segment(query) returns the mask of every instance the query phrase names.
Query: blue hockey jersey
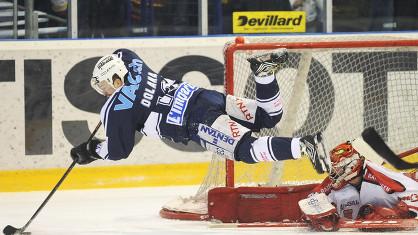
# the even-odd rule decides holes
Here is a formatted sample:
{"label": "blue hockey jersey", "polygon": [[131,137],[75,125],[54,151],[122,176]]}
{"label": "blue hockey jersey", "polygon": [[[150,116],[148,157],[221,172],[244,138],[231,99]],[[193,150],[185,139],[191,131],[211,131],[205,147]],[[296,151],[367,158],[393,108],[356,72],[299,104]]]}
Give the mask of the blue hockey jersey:
{"label": "blue hockey jersey", "polygon": [[191,106],[202,89],[187,83],[164,78],[151,70],[138,55],[131,51],[126,49],[119,49],[114,52],[123,60],[128,72],[124,85],[115,91],[108,99],[101,110],[101,120],[104,126],[106,135],[106,140],[97,146],[96,151],[103,159],[117,160],[128,157],[134,146],[135,131],[139,131],[148,136],[153,136],[170,140],[176,142],[188,143],[189,139],[187,132],[187,120]]}

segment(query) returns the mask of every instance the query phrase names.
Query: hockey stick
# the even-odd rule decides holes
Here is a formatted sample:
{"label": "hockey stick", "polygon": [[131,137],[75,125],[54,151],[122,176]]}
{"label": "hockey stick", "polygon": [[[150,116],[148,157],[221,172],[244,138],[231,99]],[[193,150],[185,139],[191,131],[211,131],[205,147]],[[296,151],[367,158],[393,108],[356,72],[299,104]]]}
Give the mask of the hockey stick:
{"label": "hockey stick", "polygon": [[[76,164],[76,161],[74,160],[61,178],[39,207],[32,216],[26,224],[21,228],[16,228],[10,225],[8,225],[3,229],[3,233],[6,235],[16,235],[23,234],[27,235],[31,233],[29,232],[24,232],[26,229],[31,223],[47,203],[53,195],[57,190],[67,176],[71,171]],[[101,126],[101,122],[99,122],[94,130],[86,142],[90,142],[97,132],[100,126]]]}
{"label": "hockey stick", "polygon": [[360,153],[365,156],[372,161],[380,164],[384,161],[390,164],[394,167],[399,170],[415,169],[418,168],[418,163],[413,163],[407,162],[403,160],[393,152],[376,131],[373,127],[369,127],[362,132],[361,137],[353,141],[353,147]]}
{"label": "hockey stick", "polygon": [[[342,229],[365,229],[388,230],[413,230],[417,228],[418,224],[418,219],[383,219],[381,220],[342,220],[337,223],[337,228]],[[213,223],[209,224],[209,228],[245,228],[276,227],[280,228],[287,227],[309,227],[309,224],[306,222],[257,222],[255,223]]]}

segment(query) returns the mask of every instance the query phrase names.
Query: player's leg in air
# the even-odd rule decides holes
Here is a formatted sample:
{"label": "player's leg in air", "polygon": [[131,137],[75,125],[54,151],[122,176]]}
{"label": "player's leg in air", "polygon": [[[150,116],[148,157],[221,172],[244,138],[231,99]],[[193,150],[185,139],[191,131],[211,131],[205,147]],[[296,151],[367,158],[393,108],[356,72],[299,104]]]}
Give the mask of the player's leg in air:
{"label": "player's leg in air", "polygon": [[317,152],[317,145],[320,140],[318,135],[297,138],[277,137],[271,136],[255,137],[251,135],[252,131],[262,128],[269,128],[273,127],[280,121],[282,114],[282,104],[280,94],[279,87],[275,78],[275,72],[279,69],[281,65],[287,61],[287,54],[286,50],[280,50],[272,53],[254,56],[248,59],[256,80],[256,85],[257,99],[253,100],[229,96],[226,97],[216,92],[210,91],[202,92],[199,98],[201,109],[198,108],[191,113],[200,113],[204,118],[200,119],[193,115],[192,122],[196,123],[195,128],[197,128],[197,133],[191,130],[193,140],[207,149],[231,159],[248,163],[255,163],[265,161],[277,161],[291,159],[297,159],[304,155],[308,156],[317,172],[322,174],[326,169]]}

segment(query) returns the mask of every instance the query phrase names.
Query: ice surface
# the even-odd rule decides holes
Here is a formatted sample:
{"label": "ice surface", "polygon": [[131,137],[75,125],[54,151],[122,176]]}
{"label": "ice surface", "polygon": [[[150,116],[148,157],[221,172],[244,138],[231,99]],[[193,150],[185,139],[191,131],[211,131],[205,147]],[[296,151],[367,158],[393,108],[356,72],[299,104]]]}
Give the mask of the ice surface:
{"label": "ice surface", "polygon": [[[306,228],[214,228],[207,227],[209,222],[168,220],[159,217],[159,210],[163,204],[178,196],[190,196],[196,192],[198,186],[189,186],[185,187],[159,187],[89,190],[73,190],[57,191],[51,199],[27,229],[34,235],[97,235],[101,234],[108,235],[142,235],[147,234],[154,235],[159,234],[180,235],[200,235],[241,234],[245,235],[252,234],[274,235],[281,234],[300,234],[309,232]],[[0,226],[1,230],[8,224],[18,228],[22,227],[28,220],[46,197],[49,192],[41,192],[9,193],[0,193]],[[347,234],[357,234],[360,232],[343,232]],[[416,234],[416,231],[402,233]]]}

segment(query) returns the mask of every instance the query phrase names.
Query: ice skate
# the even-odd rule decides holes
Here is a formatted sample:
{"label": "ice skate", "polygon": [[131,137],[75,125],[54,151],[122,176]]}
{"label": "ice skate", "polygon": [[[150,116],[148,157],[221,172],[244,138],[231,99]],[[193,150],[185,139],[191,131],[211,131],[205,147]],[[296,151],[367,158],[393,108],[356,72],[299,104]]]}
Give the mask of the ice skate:
{"label": "ice skate", "polygon": [[288,54],[286,49],[282,48],[275,50],[272,52],[267,52],[259,54],[255,54],[246,59],[250,63],[250,67],[256,77],[263,77],[271,75],[275,73],[281,66],[284,63],[288,60]]}
{"label": "ice skate", "polygon": [[310,160],[315,169],[318,174],[321,174],[327,171],[327,166],[325,160],[325,156],[320,155],[318,151],[318,146],[322,139],[321,134],[322,133],[318,133],[315,135],[309,135],[305,136],[300,139],[300,143],[302,155],[308,156]]}

